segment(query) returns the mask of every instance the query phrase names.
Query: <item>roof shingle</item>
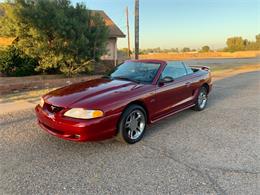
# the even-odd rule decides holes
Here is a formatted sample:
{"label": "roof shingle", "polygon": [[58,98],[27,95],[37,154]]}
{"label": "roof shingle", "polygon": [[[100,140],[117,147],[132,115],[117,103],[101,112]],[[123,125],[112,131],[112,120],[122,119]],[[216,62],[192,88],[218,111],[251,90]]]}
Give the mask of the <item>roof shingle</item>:
{"label": "roof shingle", "polygon": [[109,17],[104,11],[100,10],[93,10],[91,11],[95,14],[96,13],[100,15],[104,20],[106,25],[108,26],[109,30],[109,34],[110,38],[115,38],[120,37],[124,38],[125,36],[125,35],[119,28]]}

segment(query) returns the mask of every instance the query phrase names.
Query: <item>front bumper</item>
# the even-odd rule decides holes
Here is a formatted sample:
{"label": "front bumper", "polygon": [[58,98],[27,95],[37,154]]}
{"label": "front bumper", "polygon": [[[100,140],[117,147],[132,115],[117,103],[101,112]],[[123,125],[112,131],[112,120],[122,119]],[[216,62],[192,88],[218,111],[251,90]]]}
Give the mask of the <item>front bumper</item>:
{"label": "front bumper", "polygon": [[43,110],[38,104],[35,109],[36,114],[40,127],[49,133],[55,136],[66,140],[77,141],[95,141],[107,139],[112,137],[116,135],[116,131],[117,121],[119,120],[120,114],[116,114],[100,118],[88,120],[75,119],[62,116],[63,115],[48,113],[50,112]]}

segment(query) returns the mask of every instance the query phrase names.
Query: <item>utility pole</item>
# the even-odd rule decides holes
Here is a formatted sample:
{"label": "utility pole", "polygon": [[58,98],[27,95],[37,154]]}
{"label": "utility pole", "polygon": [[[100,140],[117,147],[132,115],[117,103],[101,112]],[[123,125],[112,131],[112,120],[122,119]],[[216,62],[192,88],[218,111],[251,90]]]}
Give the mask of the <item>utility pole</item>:
{"label": "utility pole", "polygon": [[135,59],[138,59],[139,57],[139,0],[135,0]]}
{"label": "utility pole", "polygon": [[131,58],[131,54],[130,39],[129,24],[129,20],[128,7],[126,7],[126,17],[127,27],[127,31],[128,45],[128,57]]}

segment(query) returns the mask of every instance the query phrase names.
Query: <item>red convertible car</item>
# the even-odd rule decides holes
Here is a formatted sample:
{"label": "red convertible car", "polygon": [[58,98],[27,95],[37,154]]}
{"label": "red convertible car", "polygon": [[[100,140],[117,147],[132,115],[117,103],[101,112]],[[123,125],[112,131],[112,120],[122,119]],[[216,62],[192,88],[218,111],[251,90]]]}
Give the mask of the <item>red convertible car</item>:
{"label": "red convertible car", "polygon": [[210,71],[208,67],[190,67],[182,62],[175,61],[145,60],[130,60],[118,66],[109,74],[101,78],[67,86],[51,92],[43,96],[40,103],[35,109],[39,124],[44,130],[53,135],[67,140],[78,141],[95,141],[115,137],[120,140],[130,144],[136,143],[141,140],[145,132],[146,126],[166,117],[189,108],[199,111],[203,110],[206,106],[209,92],[211,91],[212,83]]}

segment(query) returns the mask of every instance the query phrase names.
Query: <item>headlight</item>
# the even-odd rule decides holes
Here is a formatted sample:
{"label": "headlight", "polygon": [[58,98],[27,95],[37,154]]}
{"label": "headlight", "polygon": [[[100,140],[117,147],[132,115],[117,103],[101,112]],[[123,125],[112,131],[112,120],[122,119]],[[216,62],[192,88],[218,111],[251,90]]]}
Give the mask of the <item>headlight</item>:
{"label": "headlight", "polygon": [[73,108],[64,113],[64,117],[65,116],[73,118],[84,119],[90,119],[102,117],[104,115],[102,111],[100,110],[88,110],[81,108]]}
{"label": "headlight", "polygon": [[41,106],[39,107],[43,107],[44,105],[44,99],[41,97],[39,105]]}

